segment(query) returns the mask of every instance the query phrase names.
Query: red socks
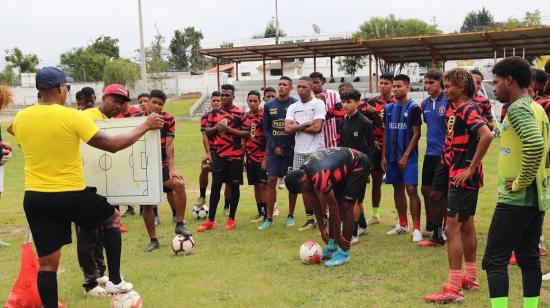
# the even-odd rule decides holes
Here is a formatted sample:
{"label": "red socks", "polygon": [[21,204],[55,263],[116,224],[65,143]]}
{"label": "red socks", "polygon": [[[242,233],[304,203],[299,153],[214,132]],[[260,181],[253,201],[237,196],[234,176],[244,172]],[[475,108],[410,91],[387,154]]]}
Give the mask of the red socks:
{"label": "red socks", "polygon": [[453,269],[449,270],[447,287],[452,290],[456,292],[459,292],[462,288],[462,272],[459,268],[459,270],[451,270]]}
{"label": "red socks", "polygon": [[405,215],[401,215],[403,216],[399,216],[399,222],[400,226],[405,228],[408,227],[408,223],[407,216]]}
{"label": "red socks", "polygon": [[476,279],[476,263],[474,262],[465,262],[464,265],[464,277],[469,280],[471,281],[475,281]]}
{"label": "red socks", "polygon": [[413,221],[413,230],[418,229],[416,230],[420,230],[421,226],[420,228],[420,221]]}

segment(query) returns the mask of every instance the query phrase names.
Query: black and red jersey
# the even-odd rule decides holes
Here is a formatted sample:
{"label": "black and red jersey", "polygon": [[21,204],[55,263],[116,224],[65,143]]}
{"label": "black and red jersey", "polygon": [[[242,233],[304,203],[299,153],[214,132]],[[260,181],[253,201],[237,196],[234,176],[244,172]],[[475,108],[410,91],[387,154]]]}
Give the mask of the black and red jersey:
{"label": "black and red jersey", "polygon": [[261,163],[264,159],[266,151],[266,141],[265,136],[263,132],[263,109],[259,109],[256,115],[249,111],[245,115],[243,126],[243,130],[249,131],[250,135],[250,138],[246,140],[245,146],[246,148],[246,154],[248,162]]}
{"label": "black and red jersey", "polygon": [[[449,168],[449,187],[453,188],[457,186],[454,180],[455,176],[465,171],[470,165],[476,151],[479,139],[477,132],[479,128],[485,124],[479,109],[474,102],[464,101],[457,105],[453,103],[447,108],[446,119],[447,132],[445,142],[443,161]],[[477,167],[475,173],[471,179],[466,182],[464,187],[470,189],[477,189],[483,187],[483,177],[482,162]]]}
{"label": "black and red jersey", "polygon": [[[230,133],[217,131],[214,136],[214,144],[217,149],[217,156],[229,160],[241,160],[243,157],[243,151],[241,143],[241,138]],[[213,109],[208,116],[207,121],[207,127],[214,127],[218,123],[225,123],[228,127],[239,130],[243,130],[244,115],[244,111],[236,106],[232,106],[228,111],[223,108],[217,109]]]}
{"label": "black and red jersey", "polygon": [[309,178],[315,188],[324,194],[328,194],[334,187],[345,179],[350,174],[360,172],[369,172],[369,165],[367,156],[360,152],[349,148],[341,147],[335,147],[326,149],[319,150],[310,155],[306,158],[302,168]]}
{"label": "black and red jersey", "polygon": [[169,138],[174,138],[175,136],[175,118],[171,115],[167,113],[163,112],[161,114],[162,118],[163,116],[164,123],[163,127],[160,129],[161,139],[161,144],[162,166],[167,168],[168,164],[166,152],[166,139]]}
{"label": "black and red jersey", "polygon": [[120,113],[113,118],[122,118],[135,117],[139,117],[143,115],[143,114],[142,110],[134,106],[130,106],[130,109],[125,113]]}
{"label": "black and red jersey", "polygon": [[542,97],[539,96],[534,99],[534,100],[541,105],[544,109],[546,113],[549,120],[550,120],[550,96]]}
{"label": "black and red jersey", "polygon": [[[204,132],[205,128],[207,127],[208,119],[210,112],[209,111],[204,113],[203,114],[201,117],[200,124],[200,128],[201,132]],[[215,135],[209,136],[207,134],[207,138],[209,146],[210,151],[216,151],[217,148],[216,147],[214,143]]]}
{"label": "black and red jersey", "polygon": [[[358,108],[365,116],[371,120],[373,127],[374,138],[376,142],[383,143],[384,129],[384,107],[389,103],[397,101],[393,95],[387,102],[382,96],[378,96],[367,100],[368,101],[361,101]],[[369,111],[366,106],[369,105],[375,109],[375,111]]]}
{"label": "black and red jersey", "polygon": [[336,134],[337,144],[339,144],[341,139],[341,135],[342,123],[346,114],[343,108],[342,102],[337,101],[335,104],[329,105],[331,106],[327,105],[327,109],[326,118],[328,120],[332,118],[336,119],[335,120],[336,126]]}
{"label": "black and red jersey", "polygon": [[487,97],[481,96],[480,96],[476,94],[474,98],[474,101],[480,109],[482,118],[486,123],[492,123],[493,121],[493,117],[491,111],[491,105],[490,101]]}

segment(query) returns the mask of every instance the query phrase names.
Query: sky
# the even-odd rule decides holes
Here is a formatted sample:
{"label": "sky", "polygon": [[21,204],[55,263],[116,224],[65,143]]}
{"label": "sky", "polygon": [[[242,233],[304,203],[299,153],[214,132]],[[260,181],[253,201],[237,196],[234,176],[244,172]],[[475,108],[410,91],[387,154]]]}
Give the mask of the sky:
{"label": "sky", "polygon": [[[122,57],[136,58],[139,44],[138,0],[2,0],[2,11],[0,19],[0,52],[17,46],[25,53],[36,53],[39,57],[41,66],[58,64],[60,54],[76,47],[85,46],[101,35],[107,35],[119,39],[120,53]],[[541,10],[543,23],[550,24],[550,6],[544,4],[547,0],[497,1],[468,0],[452,1],[409,1],[403,0],[383,1],[361,0],[278,0],[280,28],[290,35],[313,35],[312,25],[316,23],[324,34],[344,35],[354,33],[362,23],[372,17],[393,14],[400,18],[418,18],[431,24],[435,22],[442,31],[451,32],[459,29],[466,14],[470,11],[486,7],[493,15],[496,21],[502,21],[511,17],[522,18],[526,11]],[[193,0],[142,0],[143,23],[145,44],[149,45],[157,31],[166,37],[166,47],[175,30],[193,26],[204,34],[202,47],[218,47],[222,41],[245,41],[255,34],[262,33],[266,25],[275,15],[275,0]],[[3,55],[0,59],[0,68],[4,67],[5,63]]]}

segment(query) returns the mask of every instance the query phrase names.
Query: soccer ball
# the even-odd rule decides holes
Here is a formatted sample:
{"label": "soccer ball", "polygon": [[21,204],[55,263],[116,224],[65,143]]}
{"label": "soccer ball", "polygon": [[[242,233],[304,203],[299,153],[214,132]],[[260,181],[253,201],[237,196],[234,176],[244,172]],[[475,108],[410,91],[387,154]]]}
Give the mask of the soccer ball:
{"label": "soccer ball", "polygon": [[191,253],[195,245],[195,243],[192,237],[186,237],[182,235],[178,234],[179,235],[176,235],[172,241],[172,248],[175,254],[178,255],[187,255]]}
{"label": "soccer ball", "polygon": [[309,264],[313,264],[320,263],[322,255],[322,250],[321,246],[317,243],[313,241],[309,241],[301,245],[300,250],[300,258],[304,263]]}
{"label": "soccer ball", "polygon": [[132,290],[133,291],[131,291],[127,293],[121,293],[115,294],[112,298],[112,308],[141,308],[142,306],[142,300],[140,296],[137,292]]}
{"label": "soccer ball", "polygon": [[192,217],[195,219],[204,219],[208,217],[209,210],[208,207],[203,205],[204,206],[198,207],[194,207],[192,210]]}

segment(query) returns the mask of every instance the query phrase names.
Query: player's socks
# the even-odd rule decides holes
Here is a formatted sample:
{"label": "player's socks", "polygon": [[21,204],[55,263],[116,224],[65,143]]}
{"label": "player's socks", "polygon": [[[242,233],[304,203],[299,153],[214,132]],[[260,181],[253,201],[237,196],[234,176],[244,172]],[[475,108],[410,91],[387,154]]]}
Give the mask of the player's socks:
{"label": "player's socks", "polygon": [[157,217],[159,217],[158,212],[158,207],[153,207],[154,216]]}
{"label": "player's socks", "polygon": [[105,248],[109,276],[109,280],[115,285],[121,283],[120,270],[121,248],[121,234],[119,228],[105,228],[103,231],[103,244]]}
{"label": "player's socks", "polygon": [[364,229],[366,229],[368,225],[367,224],[364,213],[361,213],[359,218],[358,225],[360,227]]}
{"label": "player's socks", "polygon": [[448,275],[448,280],[447,287],[453,291],[458,292],[462,289],[462,273],[461,269],[457,270],[450,269]]}
{"label": "player's socks", "polygon": [[57,273],[54,271],[39,271],[37,277],[37,286],[38,290],[42,303],[43,307],[49,308],[50,307],[58,307],[58,294]]}
{"label": "player's socks", "polygon": [[[173,218],[174,217],[176,216],[176,209],[175,208],[171,208]],[[158,214],[157,215],[158,217]]]}
{"label": "player's socks", "polygon": [[490,299],[492,308],[507,308],[508,306],[508,297],[499,297],[497,298],[492,298]]}
{"label": "player's socks", "polygon": [[476,272],[476,263],[474,262],[465,262],[464,265],[464,274],[465,278],[471,281],[475,281],[477,277]]}
{"label": "player's socks", "polygon": [[200,196],[201,198],[205,198],[206,194],[206,188],[200,188]]}
{"label": "player's socks", "polygon": [[358,231],[359,223],[357,222],[354,223],[353,236],[356,237],[358,236]]}
{"label": "player's socks", "polygon": [[408,222],[407,217],[406,215],[402,215],[400,216],[399,217],[399,222],[400,226],[406,228],[408,227]]}
{"label": "player's socks", "polygon": [[380,218],[380,209],[377,207],[373,207],[373,217]]}
{"label": "player's socks", "polygon": [[413,230],[420,230],[421,226],[420,221],[413,221]]}
{"label": "player's socks", "polygon": [[538,306],[539,301],[539,297],[524,297],[524,308],[537,308]]}
{"label": "player's socks", "polygon": [[432,232],[430,231],[435,231],[435,226],[432,222],[428,221],[426,223],[426,231]]}
{"label": "player's socks", "polygon": [[257,207],[258,215],[261,216],[265,216],[265,203],[257,203]]}
{"label": "player's socks", "polygon": [[231,205],[229,211],[229,218],[233,220],[234,220],[235,216],[239,203],[240,195],[240,191],[239,184],[232,184],[231,189],[231,196],[232,198],[230,203]]}
{"label": "player's socks", "polygon": [[225,199],[224,209],[226,208],[230,208],[231,203],[231,199]]}

